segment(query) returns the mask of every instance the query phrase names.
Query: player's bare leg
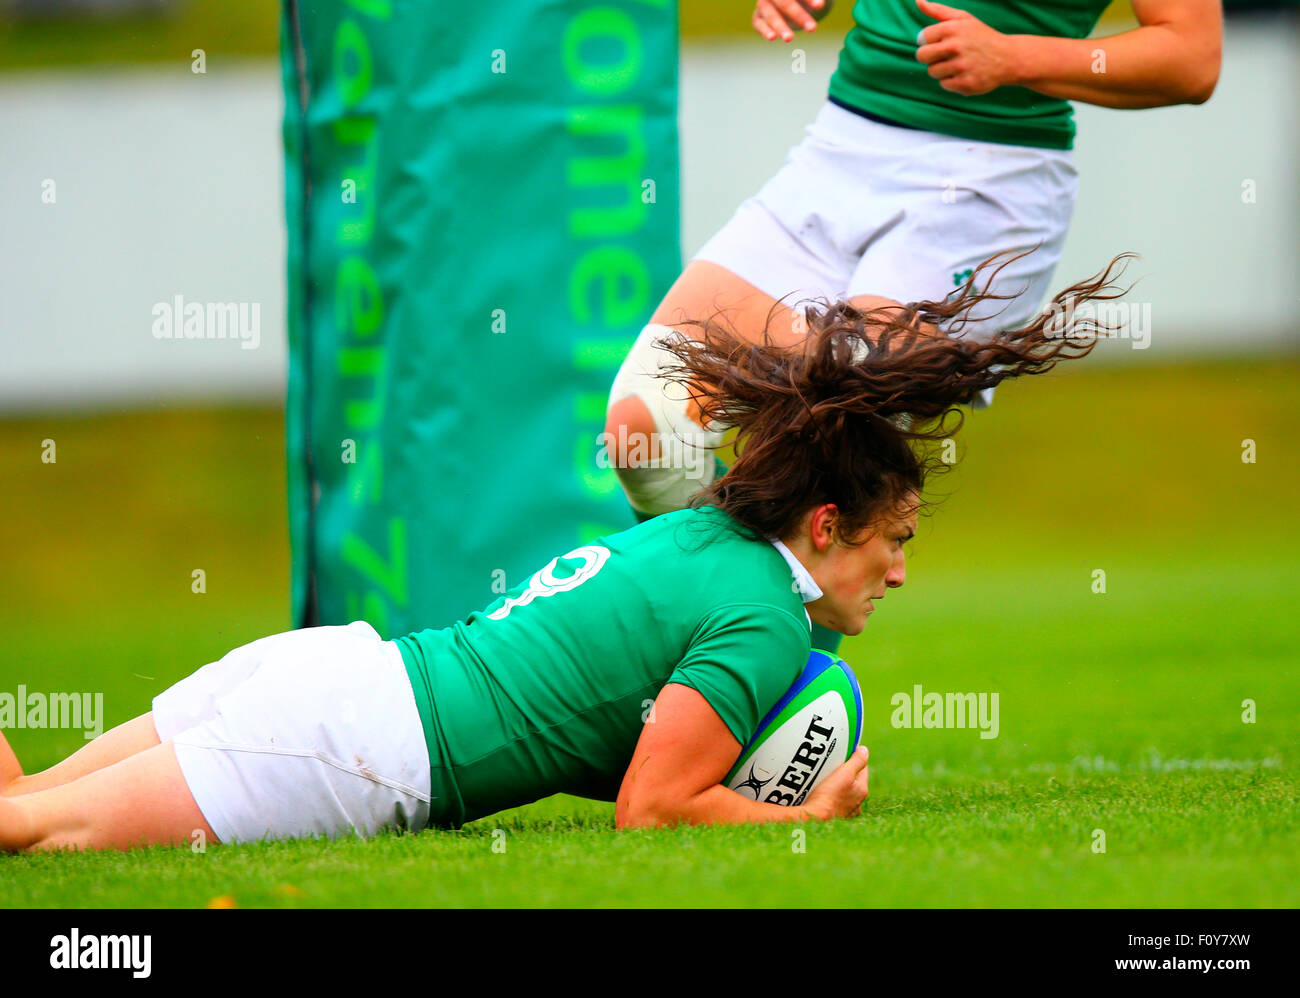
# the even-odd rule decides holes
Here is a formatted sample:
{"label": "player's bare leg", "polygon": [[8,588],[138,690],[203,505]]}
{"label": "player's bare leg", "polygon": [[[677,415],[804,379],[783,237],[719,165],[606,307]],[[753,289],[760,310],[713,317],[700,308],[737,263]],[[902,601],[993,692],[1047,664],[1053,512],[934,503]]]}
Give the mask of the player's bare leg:
{"label": "player's bare leg", "polygon": [[[146,713],[103,733],[66,759],[43,771],[29,775],[23,775],[22,770],[2,734],[0,734],[0,797],[13,797],[45,790],[68,783],[158,745],[160,741],[154,726],[151,713]],[[6,765],[6,752],[11,765]]]}
{"label": "player's bare leg", "polygon": [[[688,264],[652,316],[650,323],[674,327],[688,335],[699,337],[699,326],[679,325],[684,319],[702,320],[722,310],[724,317],[742,337],[756,341],[765,328],[777,345],[790,346],[800,342],[806,333],[796,322],[795,311],[719,264],[696,259]],[[647,434],[654,428],[651,414],[645,402],[636,396],[614,402],[610,410],[610,424],[625,423]],[[864,294],[850,298],[850,304],[863,311],[899,305],[896,300],[876,295]],[[687,413],[696,424],[703,425],[697,406],[692,402],[687,404]]]}
{"label": "player's bare leg", "polygon": [[[795,311],[721,265],[703,260],[691,261],[672,286],[651,318],[651,325],[670,326],[696,338],[700,327],[683,324],[683,320],[713,318],[719,312],[739,335],[757,341],[764,328],[778,345],[790,346],[800,341],[805,332],[795,321]],[[637,394],[612,400],[607,412],[606,431],[614,443],[641,438],[653,441],[644,455],[651,459],[659,458],[656,421],[646,400]],[[850,299],[851,304],[864,311],[899,304],[891,298],[863,294]],[[626,479],[629,455],[612,448],[609,454]],[[689,400],[685,405],[686,415],[697,425],[704,427],[697,405]]]}
{"label": "player's bare leg", "polygon": [[[707,261],[691,261],[671,287],[649,321],[654,325],[673,326],[687,335],[698,337],[700,328],[689,325],[675,325],[685,319],[699,320],[713,315],[721,309],[732,326],[743,335],[751,331],[755,341],[771,316],[770,332],[782,341],[794,341],[791,310],[723,266]],[[606,428],[617,440],[633,439],[636,433],[652,439],[655,423],[649,408],[644,400],[636,395],[612,402],[608,411]],[[687,403],[687,414],[696,423],[702,426],[698,408],[694,403]],[[656,439],[647,456],[653,459],[660,457]],[[625,464],[627,455],[610,453],[621,468]],[[624,427],[625,436],[619,436],[619,426]]]}
{"label": "player's bare leg", "polygon": [[[798,341],[803,335],[794,326],[795,311],[721,265],[703,260],[691,261],[669,290],[651,319],[651,323],[673,326],[685,320],[705,320],[722,310],[725,318],[740,336],[757,341],[765,326],[776,344],[788,345]],[[689,335],[698,335],[698,327],[682,326],[681,330]]]}
{"label": "player's bare leg", "polygon": [[667,399],[663,383],[654,373],[667,357],[649,345],[675,328],[690,337],[699,337],[699,326],[684,325],[684,320],[717,319],[756,340],[765,328],[779,342],[794,342],[793,311],[723,266],[703,260],[693,260],[677,278],[641,334],[615,380],[606,414],[607,449],[632,506],[648,516],[682,506],[693,487],[712,481],[712,456],[699,447],[691,455],[695,470],[646,468],[642,461],[659,461],[662,439],[692,434],[705,447],[723,440],[704,425],[697,406],[680,391],[681,399]]}
{"label": "player's bare leg", "polygon": [[39,851],[57,849],[124,849],[153,844],[168,845],[189,844],[197,831],[208,844],[219,842],[191,795],[177,761],[173,742],[167,741],[63,785],[13,798],[0,798],[0,851]]}
{"label": "player's bare leg", "polygon": [[1,728],[0,731],[0,793],[15,780],[22,777],[23,773],[20,765]]}
{"label": "player's bare leg", "polygon": [[[765,327],[775,344],[789,347],[801,342],[806,333],[806,325],[797,322],[795,310],[758,289],[721,265],[701,260],[691,262],[671,288],[651,319],[651,323],[672,326],[691,336],[699,336],[699,327],[679,324],[684,319],[702,320],[713,317],[721,308],[724,317],[742,338],[756,342]],[[875,294],[861,294],[848,299],[851,305],[864,312],[885,308],[903,309],[901,303],[895,299]],[[828,294],[826,300],[834,302],[835,296]]]}
{"label": "player's bare leg", "polygon": [[[719,264],[697,259],[687,266],[660,304],[623,363],[612,387],[605,428],[606,450],[633,509],[642,519],[685,506],[695,492],[713,482],[716,471],[709,452],[722,442],[725,427],[706,426],[697,406],[682,386],[669,386],[661,371],[674,360],[654,343],[674,329],[698,339],[701,329],[687,321],[721,321],[743,338],[757,342],[765,332],[777,346],[790,347],[800,343],[807,332],[801,314]],[[851,302],[864,311],[899,304],[893,300],[873,295],[859,295]],[[674,446],[690,444],[661,462],[665,440]]]}

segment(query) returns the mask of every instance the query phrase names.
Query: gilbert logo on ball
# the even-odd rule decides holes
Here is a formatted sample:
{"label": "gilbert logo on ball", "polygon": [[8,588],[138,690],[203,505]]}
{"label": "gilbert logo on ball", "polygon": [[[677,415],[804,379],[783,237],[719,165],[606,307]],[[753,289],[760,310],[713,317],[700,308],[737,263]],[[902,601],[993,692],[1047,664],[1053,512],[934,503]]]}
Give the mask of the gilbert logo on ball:
{"label": "gilbert logo on ball", "polygon": [[726,787],[757,801],[798,807],[825,777],[853,754],[861,740],[862,699],[857,680],[849,666],[837,656],[815,648],[798,679],[764,718],[723,783]]}

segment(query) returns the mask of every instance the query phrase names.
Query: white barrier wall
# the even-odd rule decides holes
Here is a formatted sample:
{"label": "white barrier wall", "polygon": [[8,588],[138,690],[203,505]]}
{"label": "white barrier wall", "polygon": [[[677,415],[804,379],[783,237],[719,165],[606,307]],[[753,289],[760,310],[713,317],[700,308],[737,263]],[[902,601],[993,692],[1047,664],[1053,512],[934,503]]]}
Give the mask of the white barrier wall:
{"label": "white barrier wall", "polygon": [[[0,408],[11,411],[208,398],[279,399],[285,378],[283,195],[278,68],[258,62],[195,76],[184,62],[172,68],[0,75],[0,350]],[[1121,250],[1137,250],[1145,258],[1129,272],[1143,278],[1130,299],[1150,305],[1150,350],[1107,349],[1113,359],[1155,359],[1197,353],[1300,346],[1300,55],[1293,20],[1230,20],[1219,89],[1208,105],[1132,112],[1077,106],[1080,195],[1057,285],[1089,275]],[[682,52],[683,250],[688,257],[778,168],[822,103],[840,39],[799,38],[798,46],[764,42],[689,43]],[[181,340],[159,338],[160,322],[192,302],[244,305],[244,338]],[[806,57],[799,73],[796,46]]]}

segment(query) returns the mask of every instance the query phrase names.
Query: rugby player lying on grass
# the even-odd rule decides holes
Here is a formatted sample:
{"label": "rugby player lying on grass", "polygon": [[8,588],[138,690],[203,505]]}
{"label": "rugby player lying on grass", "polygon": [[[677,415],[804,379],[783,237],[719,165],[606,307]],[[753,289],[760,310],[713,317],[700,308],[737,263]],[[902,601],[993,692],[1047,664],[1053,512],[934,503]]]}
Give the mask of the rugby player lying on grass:
{"label": "rugby player lying on grass", "polygon": [[677,334],[678,383],[697,396],[704,415],[738,428],[738,459],[687,508],[577,547],[465,621],[384,641],[365,622],[287,632],[241,646],[155,697],[152,712],[119,725],[47,771],[26,776],[0,734],[0,847],[7,851],[189,843],[201,832],[210,843],[453,826],[559,792],[615,801],[619,828],[667,824],[823,820],[857,814],[869,790],[866,749],[840,766],[798,808],[754,801],[719,785],[763,716],[796,679],[809,657],[811,621],[848,635],[860,633],[876,601],[905,581],[904,545],[914,532],[933,444],[950,433],[945,414],[1003,379],[1046,371],[1058,360],[1082,356],[1093,346],[1082,326],[1056,322],[1086,300],[1118,297],[1107,272],[1064,291],[1031,325],[980,342],[922,334],[987,298],[970,283],[952,300],[864,314],[843,302],[808,313],[810,332],[800,350],[744,342],[707,320],[699,341]]}

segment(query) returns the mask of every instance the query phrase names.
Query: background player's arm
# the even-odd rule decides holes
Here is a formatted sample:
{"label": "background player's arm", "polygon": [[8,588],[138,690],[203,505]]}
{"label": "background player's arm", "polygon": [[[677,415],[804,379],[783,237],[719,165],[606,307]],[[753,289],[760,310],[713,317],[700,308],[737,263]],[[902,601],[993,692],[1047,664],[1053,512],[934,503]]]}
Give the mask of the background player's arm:
{"label": "background player's arm", "polygon": [[1074,39],[1044,36],[1000,34],[963,10],[924,0],[916,0],[921,11],[939,22],[924,29],[917,56],[946,90],[969,96],[986,93],[1001,85],[1020,85],[1052,97],[1123,109],[1139,109],[1187,103],[1199,104],[1209,99],[1217,83],[1221,58],[1222,19],[1221,0],[1132,0],[1139,28],[1103,38]]}
{"label": "background player's arm", "polygon": [[799,808],[752,801],[720,784],[740,753],[741,747],[723,721],[697,689],[671,682],[663,687],[640,737],[617,798],[615,819],[618,829],[683,823],[700,824],[775,822],[796,822],[855,814],[867,794],[868,769],[865,749],[830,775]]}

